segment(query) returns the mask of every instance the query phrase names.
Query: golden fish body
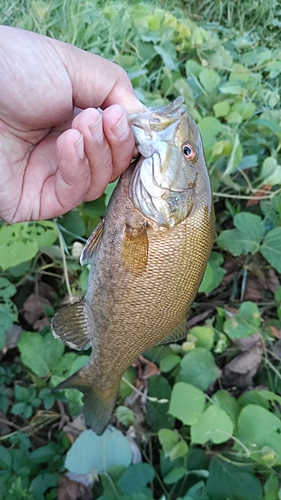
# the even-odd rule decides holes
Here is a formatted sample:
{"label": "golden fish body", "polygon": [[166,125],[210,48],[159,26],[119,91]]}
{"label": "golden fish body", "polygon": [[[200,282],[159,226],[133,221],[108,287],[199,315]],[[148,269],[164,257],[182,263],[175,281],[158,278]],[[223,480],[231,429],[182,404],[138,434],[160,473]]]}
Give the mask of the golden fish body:
{"label": "golden fish body", "polygon": [[121,177],[108,206],[105,217],[88,240],[82,255],[81,263],[92,263],[86,293],[82,299],[58,312],[52,321],[53,334],[72,347],[82,350],[91,345],[92,353],[87,365],[61,384],[60,388],[77,388],[84,393],[84,412],[87,424],[98,434],[102,434],[111,418],[119,388],[121,378],[128,366],[144,351],[158,343],[184,337],[187,314],[194,299],[203,276],[213,242],[213,208],[211,190],[200,137],[197,127],[188,115],[182,99],[178,98],[173,104],[130,117],[139,151],[142,155]]}

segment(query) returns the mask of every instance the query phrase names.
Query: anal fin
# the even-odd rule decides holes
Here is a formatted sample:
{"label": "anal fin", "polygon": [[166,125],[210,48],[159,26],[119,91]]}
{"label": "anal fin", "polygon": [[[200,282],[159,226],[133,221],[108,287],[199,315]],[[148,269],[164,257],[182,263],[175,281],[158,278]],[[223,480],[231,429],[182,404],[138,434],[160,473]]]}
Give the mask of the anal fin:
{"label": "anal fin", "polygon": [[160,343],[160,344],[174,342],[183,339],[186,335],[187,331],[186,326],[186,318],[184,318]]}
{"label": "anal fin", "polygon": [[91,317],[91,313],[88,308],[85,299],[83,298],[76,302],[65,307],[56,313],[52,320],[51,327],[53,335],[71,348],[79,350],[87,349],[91,343],[91,337],[90,335],[92,318]]}

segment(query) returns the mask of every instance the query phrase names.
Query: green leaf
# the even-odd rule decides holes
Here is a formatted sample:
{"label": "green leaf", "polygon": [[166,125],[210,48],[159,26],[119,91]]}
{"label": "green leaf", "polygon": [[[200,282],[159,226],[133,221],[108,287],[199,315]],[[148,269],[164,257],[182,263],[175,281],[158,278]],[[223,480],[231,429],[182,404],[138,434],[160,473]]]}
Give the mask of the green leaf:
{"label": "green leaf", "polygon": [[166,484],[173,484],[179,481],[187,472],[185,468],[181,466],[175,466],[164,478],[165,485]]}
{"label": "green leaf", "polygon": [[151,398],[155,398],[155,401],[148,400],[146,404],[147,413],[146,414],[146,420],[148,424],[154,432],[158,432],[161,428],[165,427],[170,428],[174,426],[174,420],[172,416],[168,414],[169,402],[171,395],[171,388],[167,379],[159,375],[155,375],[148,378],[148,396]]}
{"label": "green leaf", "polygon": [[135,420],[135,415],[133,411],[131,409],[121,405],[122,406],[118,406],[115,412],[115,414],[119,422],[121,422],[123,425],[128,426],[134,424]]}
{"label": "green leaf", "polygon": [[213,346],[215,333],[213,328],[212,327],[202,326],[195,326],[189,330],[189,335],[196,337],[196,348],[203,348],[209,350],[211,350]]}
{"label": "green leaf", "polygon": [[259,310],[256,304],[252,302],[244,302],[240,307],[238,313],[229,319],[224,322],[224,331],[232,338],[243,338],[255,334],[259,330],[261,319]]}
{"label": "green leaf", "polygon": [[222,231],[217,240],[218,245],[225,250],[229,251],[232,255],[236,256],[248,253],[254,254],[258,252],[260,247],[260,243],[264,234],[264,227],[260,217],[254,214],[242,212],[234,216],[234,224],[237,229]]}
{"label": "green leaf", "polygon": [[53,337],[52,333],[50,332],[44,337],[38,333],[25,332],[21,334],[18,346],[19,350],[20,350],[22,362],[31,369],[34,373],[40,377],[45,377],[57,372],[55,371],[59,369],[61,357],[64,351],[64,345]]}
{"label": "green leaf", "polygon": [[169,409],[169,413],[175,417],[183,422],[184,424],[189,425],[196,423],[205,406],[205,396],[203,392],[192,385],[188,384],[184,382],[179,382],[174,385],[172,392],[171,400]]}
{"label": "green leaf", "polygon": [[3,277],[0,277],[0,298],[5,300],[15,295],[16,291],[16,287],[7,279]]}
{"label": "green leaf", "polygon": [[211,441],[216,444],[219,444],[228,441],[231,437],[233,433],[233,425],[232,421],[226,412],[222,409],[215,405],[211,405],[200,415],[198,421],[191,426],[191,439],[193,443],[204,444],[209,441]]}
{"label": "green leaf", "polygon": [[199,293],[204,293],[208,295],[212,291],[219,285],[226,271],[220,267],[224,261],[223,256],[217,252],[212,252],[208,263],[199,289]]}
{"label": "green leaf", "polygon": [[235,500],[262,500],[262,489],[259,480],[242,467],[244,465],[238,466],[216,457],[214,457],[211,462],[209,469],[209,476],[207,480],[207,490],[212,499],[219,500],[223,500],[235,498]]}
{"label": "green leaf", "polygon": [[10,226],[4,223],[0,229],[0,266],[4,270],[22,263],[31,259],[35,256],[38,250],[38,243],[30,234],[27,223],[21,223]]}
{"label": "green leaf", "polygon": [[[281,419],[261,406],[251,404],[244,407],[241,411],[238,420],[238,425],[237,438],[250,450],[256,452],[251,454],[252,459],[268,466],[281,465]],[[268,463],[263,452],[264,447],[273,451],[272,457]]]}
{"label": "green leaf", "polygon": [[199,75],[199,79],[203,86],[207,92],[211,92],[215,90],[219,84],[220,82],[220,78],[217,72],[211,69],[204,67],[201,71]]}
{"label": "green leaf", "polygon": [[11,468],[12,458],[10,453],[9,450],[8,450],[2,446],[0,446],[0,468],[4,469],[9,469]]}
{"label": "green leaf", "polygon": [[218,376],[218,370],[216,366],[214,358],[210,351],[204,348],[196,348],[186,354],[183,358],[181,362],[181,367],[180,372],[178,376],[178,380],[191,384],[200,389],[204,391],[208,388],[210,384],[216,380]]}
{"label": "green leaf", "polygon": [[153,467],[147,463],[138,463],[129,466],[127,470],[122,474],[121,478],[117,481],[117,485],[120,489],[122,493],[126,495],[130,495],[133,493],[146,493],[147,489],[147,484],[153,481],[155,474]]}
{"label": "green leaf", "polygon": [[260,251],[265,259],[281,274],[281,227],[276,227],[267,233],[261,246]]}
{"label": "green leaf", "polygon": [[32,222],[28,224],[27,232],[30,236],[32,238],[37,242],[39,248],[52,245],[56,241],[58,237],[58,230],[56,225],[51,221],[42,221],[38,222]]}
{"label": "green leaf", "polygon": [[181,359],[178,355],[173,354],[164,358],[160,361],[160,368],[161,372],[168,372],[172,370],[180,363]]}
{"label": "green leaf", "polygon": [[169,454],[173,448],[178,442],[179,440],[179,436],[176,431],[164,428],[163,428],[159,430],[158,434],[159,440],[162,446],[165,456],[165,457],[170,455]]}
{"label": "green leaf", "polygon": [[225,411],[230,417],[231,418],[233,423],[236,424],[239,413],[241,408],[240,408],[239,404],[236,399],[232,396],[225,390],[219,390],[212,396],[212,400],[213,400],[215,404]]}
{"label": "green leaf", "polygon": [[92,472],[103,473],[107,471],[111,467],[115,465],[122,465],[127,468],[130,464],[132,459],[132,451],[128,439],[119,431],[108,427],[102,436],[98,436],[90,429],[82,432],[71,447],[66,456],[65,467],[74,474],[87,474]]}
{"label": "green leaf", "polygon": [[214,111],[215,115],[216,118],[223,117],[224,117],[229,114],[230,109],[230,105],[228,101],[226,100],[222,101],[220,101],[213,106]]}

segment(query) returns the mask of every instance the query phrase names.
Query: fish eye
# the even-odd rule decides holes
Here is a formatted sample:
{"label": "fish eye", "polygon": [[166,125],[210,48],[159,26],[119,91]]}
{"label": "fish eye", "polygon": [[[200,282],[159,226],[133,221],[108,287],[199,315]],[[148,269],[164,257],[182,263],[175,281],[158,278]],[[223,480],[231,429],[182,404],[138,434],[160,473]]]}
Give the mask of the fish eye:
{"label": "fish eye", "polygon": [[186,158],[191,161],[196,157],[196,152],[194,147],[189,143],[184,143],[182,147],[183,152]]}

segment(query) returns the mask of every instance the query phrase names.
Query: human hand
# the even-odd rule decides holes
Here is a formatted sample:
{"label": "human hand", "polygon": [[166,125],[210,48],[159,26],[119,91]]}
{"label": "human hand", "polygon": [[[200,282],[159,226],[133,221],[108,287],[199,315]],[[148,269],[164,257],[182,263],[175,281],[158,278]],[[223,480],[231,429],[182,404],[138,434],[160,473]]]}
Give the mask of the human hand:
{"label": "human hand", "polygon": [[[127,167],[132,159],[135,143],[127,113],[136,113],[146,110],[134,94],[128,77],[122,68],[98,56],[88,53],[70,45],[33,33],[1,25],[0,33],[0,217],[10,223],[27,220],[41,220],[61,215],[85,201],[93,200],[102,194],[107,184],[117,178]],[[104,110],[101,114],[98,107]]]}

